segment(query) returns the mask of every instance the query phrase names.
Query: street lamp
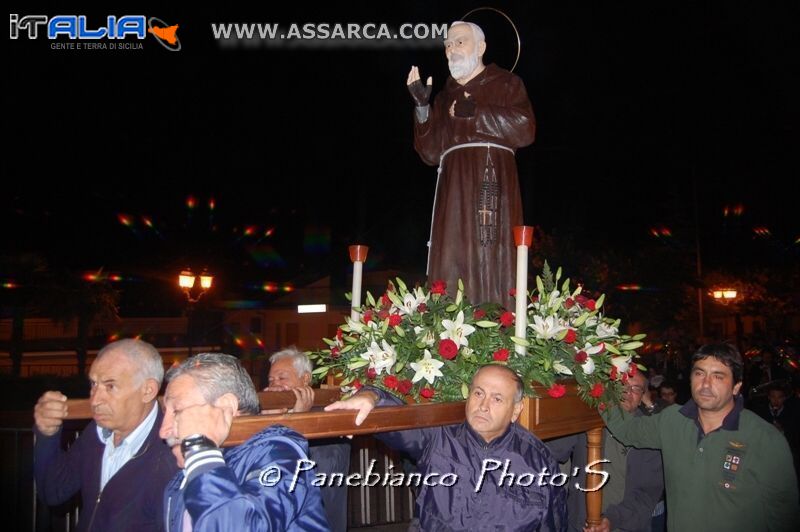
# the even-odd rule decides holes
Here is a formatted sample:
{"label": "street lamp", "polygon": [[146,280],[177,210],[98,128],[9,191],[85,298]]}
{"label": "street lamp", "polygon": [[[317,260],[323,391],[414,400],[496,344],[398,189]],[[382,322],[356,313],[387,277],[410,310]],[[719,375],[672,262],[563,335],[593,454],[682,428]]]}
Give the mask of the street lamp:
{"label": "street lamp", "polygon": [[[716,302],[726,306],[730,304],[735,303],[739,294],[737,290],[732,288],[716,288],[711,291],[711,294]],[[735,326],[736,344],[737,348],[741,353],[742,349],[742,326],[741,317],[737,306],[734,313]]]}
{"label": "street lamp", "polygon": [[[205,270],[198,276],[196,276],[189,270],[184,270],[179,275],[178,283],[181,289],[183,290],[187,297],[188,302],[191,304],[197,303],[202,296],[210,289],[213,283],[213,276],[209,274]],[[198,277],[200,282],[200,290],[195,298],[192,295],[192,290],[196,283]]]}
{"label": "street lamp", "polygon": [[736,299],[738,294],[737,290],[729,288],[722,289],[716,289],[712,291],[712,294],[715,299],[716,300],[721,303],[726,304]]}
{"label": "street lamp", "polygon": [[[178,284],[187,297],[188,305],[186,312],[187,316],[187,332],[188,356],[192,357],[194,331],[193,322],[194,306],[207,291],[212,287],[214,277],[205,270],[197,277],[190,270],[186,269],[179,274]],[[199,276],[199,291],[196,292],[196,296],[191,295]]]}

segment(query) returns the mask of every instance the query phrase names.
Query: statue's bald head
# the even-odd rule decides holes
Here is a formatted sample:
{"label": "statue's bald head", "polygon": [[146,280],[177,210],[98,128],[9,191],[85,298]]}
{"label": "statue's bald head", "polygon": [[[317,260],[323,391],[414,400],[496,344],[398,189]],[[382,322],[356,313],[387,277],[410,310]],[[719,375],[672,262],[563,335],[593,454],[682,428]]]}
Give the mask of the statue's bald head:
{"label": "statue's bald head", "polygon": [[483,43],[485,44],[485,35],[482,29],[478,25],[471,22],[459,21],[454,21],[450,26],[448,30],[448,38],[450,35],[450,31],[454,29],[454,27],[461,25],[468,27],[472,31],[472,36],[476,44]]}

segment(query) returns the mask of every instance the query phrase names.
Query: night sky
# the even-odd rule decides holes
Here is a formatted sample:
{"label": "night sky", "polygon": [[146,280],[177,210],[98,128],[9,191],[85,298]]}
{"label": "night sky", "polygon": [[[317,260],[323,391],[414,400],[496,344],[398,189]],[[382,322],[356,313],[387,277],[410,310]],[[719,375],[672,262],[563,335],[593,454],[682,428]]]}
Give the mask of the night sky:
{"label": "night sky", "polygon": [[[408,46],[392,49],[328,42],[326,46],[222,48],[212,37],[211,22],[311,23],[446,23],[484,2],[437,4],[432,2],[319,4],[295,0],[254,9],[178,7],[175,3],[91,11],[61,3],[11,6],[9,14],[85,14],[96,27],[109,14],[145,14],[177,25],[182,51],[167,52],[149,35],[142,50],[52,50],[47,38],[6,40],[4,187],[0,195],[2,256],[36,253],[54,270],[118,272],[129,290],[174,281],[174,274],[185,266],[213,269],[231,298],[258,298],[252,287],[267,281],[301,284],[327,274],[343,276],[350,268],[345,246],[357,242],[371,246],[369,268],[423,272],[436,171],[421,162],[412,147],[411,104],[404,81],[412,63],[434,78],[434,94],[448,76],[442,48]],[[693,2],[544,2],[497,3],[518,25],[523,49],[515,72],[524,80],[537,117],[537,142],[517,154],[527,223],[551,235],[569,235],[590,253],[598,249],[633,250],[652,244],[651,227],[669,227],[674,247],[691,253],[697,226],[708,268],[727,268],[753,260],[797,261],[800,232],[796,211],[799,76],[798,9],[757,2],[719,2],[708,8]],[[471,18],[485,26],[488,44],[487,60],[509,68],[516,52],[510,27],[492,13]],[[742,214],[724,216],[724,207],[743,206]],[[755,228],[768,228],[769,236],[757,236]],[[194,209],[186,208],[189,195],[197,201]],[[14,281],[8,272],[0,272],[3,282]]]}

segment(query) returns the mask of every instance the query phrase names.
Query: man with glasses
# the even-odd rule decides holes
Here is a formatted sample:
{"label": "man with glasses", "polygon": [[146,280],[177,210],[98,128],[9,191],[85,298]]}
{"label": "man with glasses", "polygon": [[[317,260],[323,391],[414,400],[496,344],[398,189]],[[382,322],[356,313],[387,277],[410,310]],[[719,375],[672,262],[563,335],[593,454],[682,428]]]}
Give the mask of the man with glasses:
{"label": "man with glasses", "polygon": [[[650,449],[637,449],[623,445],[606,429],[604,433],[604,443],[603,458],[609,461],[602,466],[609,474],[608,480],[603,487],[603,499],[602,520],[600,525],[589,529],[593,532],[614,530],[637,531],[651,531],[651,514],[661,498],[663,490],[663,476],[661,452]],[[580,468],[580,477],[576,480],[579,486],[586,488],[587,443],[585,433],[546,442],[559,462],[572,458],[572,467]],[[636,373],[625,385],[621,405],[625,411],[637,417],[644,415],[639,408],[647,388],[647,381],[643,373]],[[585,492],[575,488],[574,483],[569,487],[568,502],[569,530],[583,531],[586,525]]]}
{"label": "man with glasses", "polygon": [[166,528],[171,531],[194,530],[306,530],[329,531],[319,490],[308,473],[296,474],[299,461],[307,459],[307,441],[299,434],[285,426],[273,425],[256,434],[239,446],[223,450],[219,448],[227,440],[235,417],[242,415],[254,415],[260,412],[259,400],[251,379],[235,356],[218,353],[202,353],[188,359],[168,372],[164,403],[165,411],[159,434],[171,449],[182,471],[169,482],[164,491]]}

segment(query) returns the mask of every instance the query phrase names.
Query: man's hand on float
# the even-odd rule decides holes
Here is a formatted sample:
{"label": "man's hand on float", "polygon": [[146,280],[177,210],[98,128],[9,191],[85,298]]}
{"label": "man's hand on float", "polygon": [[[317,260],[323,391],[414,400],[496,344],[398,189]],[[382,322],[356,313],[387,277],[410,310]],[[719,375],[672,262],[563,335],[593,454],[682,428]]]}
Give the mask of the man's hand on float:
{"label": "man's hand on float", "polygon": [[66,404],[67,397],[57,391],[47,391],[39,399],[34,410],[34,418],[37,429],[45,436],[53,436],[59,431],[68,412]]}
{"label": "man's hand on float", "polygon": [[369,414],[376,406],[378,398],[374,392],[367,391],[358,393],[349,399],[335,402],[325,407],[324,411],[347,410],[359,410],[355,420],[355,425],[360,426]]}
{"label": "man's hand on float", "polygon": [[315,394],[313,389],[309,386],[301,386],[303,387],[292,388],[291,391],[295,393],[296,401],[292,412],[309,412],[313,406]]}

